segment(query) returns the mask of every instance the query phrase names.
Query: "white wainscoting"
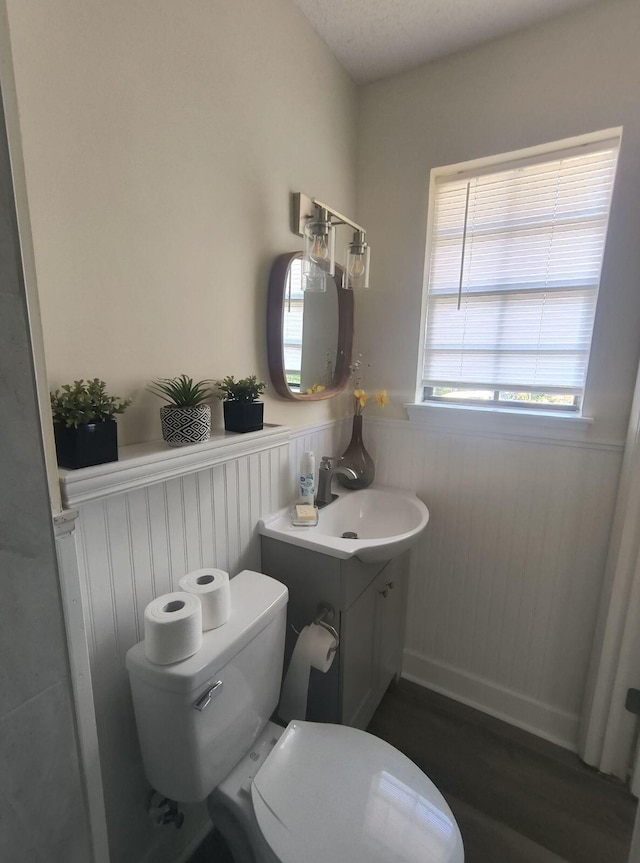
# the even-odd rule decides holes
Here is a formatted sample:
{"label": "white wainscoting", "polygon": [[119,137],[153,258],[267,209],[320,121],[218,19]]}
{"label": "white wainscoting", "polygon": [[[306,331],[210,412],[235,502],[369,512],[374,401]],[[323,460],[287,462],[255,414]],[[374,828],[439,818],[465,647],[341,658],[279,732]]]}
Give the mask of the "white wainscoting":
{"label": "white wainscoting", "polygon": [[[413,553],[404,673],[410,678],[573,749],[611,522],[621,458],[621,446],[429,430],[424,424],[366,417],[365,442],[376,461],[378,483],[414,489],[431,509],[431,524]],[[148,459],[140,470],[116,469],[118,488],[107,478],[76,472],[66,503],[80,511],[74,534],[77,560],[71,561],[67,544],[61,565],[77,570],[90,666],[111,857],[119,863],[168,863],[182,858],[208,824],[204,807],[188,807],[185,828],[153,828],[144,811],[148,788],[141,766],[124,659],[127,649],[143,636],[142,612],[151,598],[173,589],[186,571],[212,565],[235,572],[260,566],[257,519],[294,499],[300,456],[307,448],[319,456],[341,454],[349,437],[349,421],[265,436],[262,442],[247,439],[248,454],[224,447],[201,469],[197,459],[179,457],[183,471],[149,470]]]}
{"label": "white wainscoting", "polygon": [[97,728],[111,860],[126,863],[175,863],[207,827],[208,817],[204,806],[185,807],[187,818],[183,830],[154,827],[144,813],[148,787],[142,769],[124,660],[128,648],[143,638],[143,612],[150,599],[177,588],[179,580],[186,572],[206,566],[218,566],[233,575],[245,568],[260,569],[260,546],[256,527],[259,518],[293,500],[300,453],[306,449],[331,453],[336,449],[337,425],[331,422],[313,428],[234,437],[233,446],[224,441],[153,455],[148,448],[124,448],[118,464],[64,473],[63,488],[66,503],[79,511],[74,534],[77,562],[61,557],[61,562],[69,570],[76,566],[84,603],[84,620]]}
{"label": "white wainscoting", "polygon": [[431,522],[413,553],[403,675],[574,750],[608,544],[622,454],[622,445],[437,431],[417,422],[365,419],[365,444],[376,461],[376,482],[413,489],[430,508]]}

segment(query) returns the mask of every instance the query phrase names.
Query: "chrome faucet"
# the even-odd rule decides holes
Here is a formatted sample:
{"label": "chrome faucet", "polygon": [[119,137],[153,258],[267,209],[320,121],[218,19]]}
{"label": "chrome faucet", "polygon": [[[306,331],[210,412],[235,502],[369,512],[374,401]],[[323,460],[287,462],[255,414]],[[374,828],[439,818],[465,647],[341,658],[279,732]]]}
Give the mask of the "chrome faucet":
{"label": "chrome faucet", "polygon": [[334,457],[323,456],[320,463],[318,473],[318,487],[315,500],[315,504],[319,509],[331,503],[339,495],[334,495],[331,490],[332,480],[335,475],[340,474],[354,480],[358,478],[357,474],[353,469],[339,465],[332,467],[331,462],[338,460]]}

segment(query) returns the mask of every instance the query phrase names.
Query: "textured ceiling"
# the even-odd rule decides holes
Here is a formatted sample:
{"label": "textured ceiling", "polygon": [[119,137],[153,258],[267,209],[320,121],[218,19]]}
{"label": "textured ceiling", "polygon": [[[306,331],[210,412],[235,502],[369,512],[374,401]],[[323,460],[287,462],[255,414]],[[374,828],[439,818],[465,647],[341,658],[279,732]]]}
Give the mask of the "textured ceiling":
{"label": "textured ceiling", "polygon": [[431,60],[521,29],[541,20],[552,18],[578,7],[589,5],[597,0],[293,0],[332,52],[356,82],[366,83],[404,71]]}

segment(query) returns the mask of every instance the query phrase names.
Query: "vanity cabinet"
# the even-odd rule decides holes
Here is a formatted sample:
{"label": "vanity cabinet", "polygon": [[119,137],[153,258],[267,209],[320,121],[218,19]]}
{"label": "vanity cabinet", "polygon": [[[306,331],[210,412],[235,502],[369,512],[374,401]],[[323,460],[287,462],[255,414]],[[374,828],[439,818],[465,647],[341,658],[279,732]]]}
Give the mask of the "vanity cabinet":
{"label": "vanity cabinet", "polygon": [[388,562],[364,563],[354,557],[344,560],[262,536],[262,571],[287,585],[289,592],[285,654],[285,672],[288,666],[297,638],[295,631],[314,621],[319,604],[328,604],[334,609],[334,617],[327,619],[338,631],[341,640],[337,656],[326,675],[311,668],[306,718],[314,721],[335,722],[362,728],[366,727],[389,684],[401,672],[406,608],[406,590],[408,571],[408,551]]}

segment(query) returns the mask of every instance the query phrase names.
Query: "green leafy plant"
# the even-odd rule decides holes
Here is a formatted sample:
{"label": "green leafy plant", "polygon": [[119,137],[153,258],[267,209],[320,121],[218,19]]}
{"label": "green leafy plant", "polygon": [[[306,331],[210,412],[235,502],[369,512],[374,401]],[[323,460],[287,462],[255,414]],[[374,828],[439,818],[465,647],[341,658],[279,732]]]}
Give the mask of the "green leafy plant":
{"label": "green leafy plant", "polygon": [[258,400],[260,395],[265,391],[267,384],[263,381],[258,381],[256,376],[254,375],[235,381],[234,376],[227,376],[222,380],[217,382],[215,386],[218,388],[218,397],[226,401],[254,402]]}
{"label": "green leafy plant", "polygon": [[147,387],[148,391],[168,401],[170,405],[177,407],[196,407],[216,395],[209,385],[213,382],[209,380],[194,381],[188,375],[183,374],[174,378],[163,378],[153,381],[151,385]]}
{"label": "green leafy plant", "polygon": [[64,385],[50,394],[53,421],[68,427],[77,427],[81,425],[113,419],[116,414],[122,414],[131,403],[131,399],[122,400],[117,396],[111,396],[106,391],[105,381],[95,378],[86,382],[82,379]]}

